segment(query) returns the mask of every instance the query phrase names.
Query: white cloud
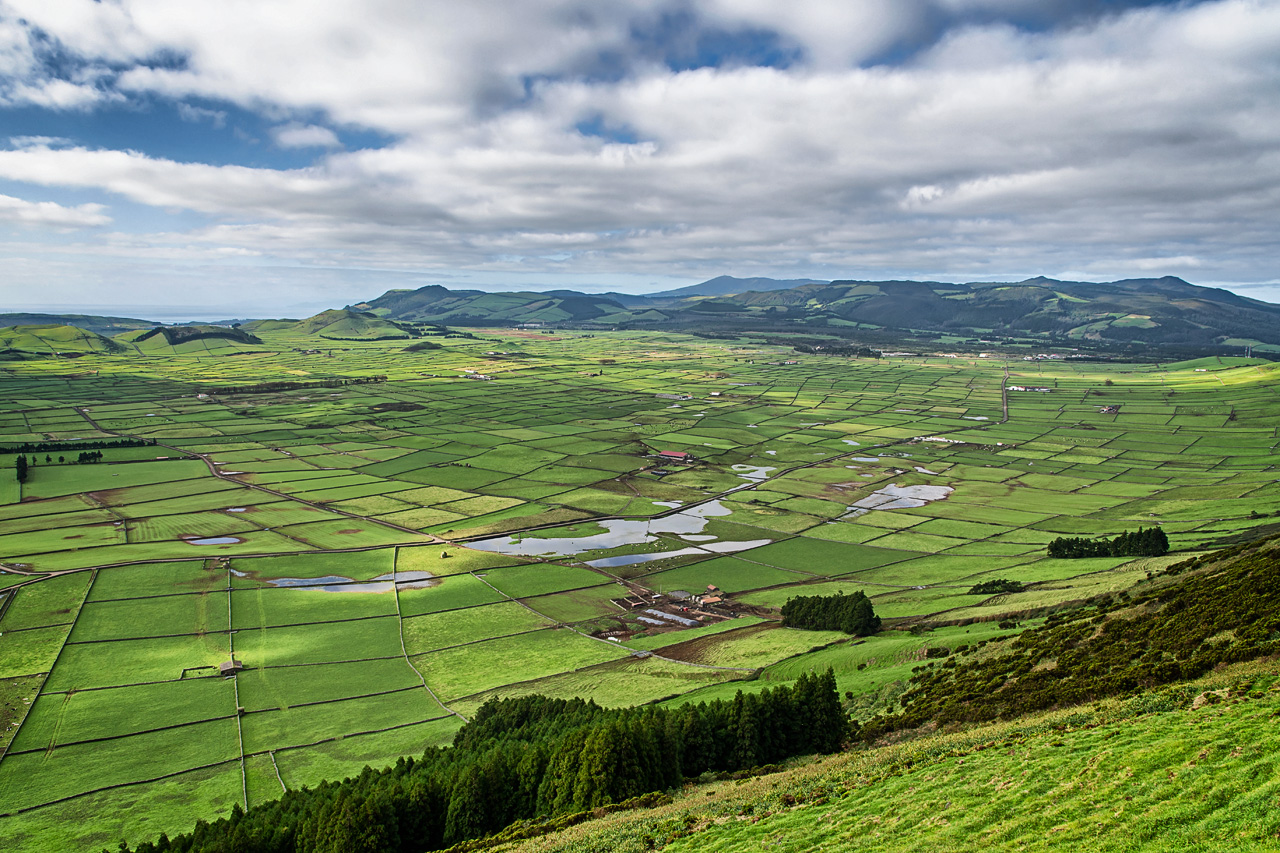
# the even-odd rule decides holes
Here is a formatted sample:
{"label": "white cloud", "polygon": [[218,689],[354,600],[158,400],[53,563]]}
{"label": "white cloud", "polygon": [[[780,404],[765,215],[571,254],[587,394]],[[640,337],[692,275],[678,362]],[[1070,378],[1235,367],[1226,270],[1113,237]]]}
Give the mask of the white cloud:
{"label": "white cloud", "polygon": [[295,122],[272,129],[272,136],[276,144],[283,148],[307,148],[311,147],[330,148],[341,148],[342,144],[335,133],[327,128],[315,125],[305,125]]}
{"label": "white cloud", "polygon": [[[541,274],[723,272],[844,277],[886,275],[972,276],[1047,273],[1099,263],[1119,271],[1190,269],[1223,280],[1274,278],[1274,234],[1280,231],[1280,3],[1236,0],[1141,9],[1029,33],[998,19],[1090,5],[1009,0],[711,1],[691,7],[663,0],[435,3],[402,0],[173,3],[169,0],[2,1],[93,63],[131,66],[116,77],[89,70],[77,79],[49,79],[11,25],[0,23],[0,73],[18,80],[0,93],[39,92],[51,107],[82,107],[96,97],[138,94],[236,104],[268,118],[277,148],[321,149],[311,167],[292,170],[222,166],[35,140],[0,153],[0,177],[29,184],[106,191],[140,204],[199,214],[200,226],[176,234],[140,234],[102,249],[114,253],[171,252],[185,240],[209,264],[242,252],[265,261],[345,268],[522,271]],[[706,68],[674,73],[631,42],[632,27],[673,9],[694,10],[693,30],[767,28],[805,53],[794,68]],[[396,140],[383,148],[345,152],[329,126],[378,131]],[[581,134],[577,124],[592,118],[635,134],[634,145]],[[932,45],[898,66],[867,64],[904,43]],[[226,111],[178,103],[184,119],[222,122]],[[182,59],[153,67],[137,61],[164,51]],[[938,20],[955,20],[940,40],[929,42]]]}
{"label": "white cloud", "polygon": [[40,147],[51,147],[71,144],[71,140],[67,138],[63,137],[32,135],[27,135],[23,136],[14,136],[9,138],[10,145],[15,148]]}
{"label": "white cloud", "polygon": [[56,229],[78,228],[105,225],[111,222],[111,218],[103,213],[104,206],[99,204],[84,204],[72,207],[68,207],[52,202],[33,202],[6,195],[0,195],[0,221],[31,226],[46,226]]}
{"label": "white cloud", "polygon": [[216,128],[221,128],[225,126],[227,117],[227,112],[223,110],[215,110],[191,105],[180,101],[177,105],[178,116],[184,121],[195,123],[209,122]]}

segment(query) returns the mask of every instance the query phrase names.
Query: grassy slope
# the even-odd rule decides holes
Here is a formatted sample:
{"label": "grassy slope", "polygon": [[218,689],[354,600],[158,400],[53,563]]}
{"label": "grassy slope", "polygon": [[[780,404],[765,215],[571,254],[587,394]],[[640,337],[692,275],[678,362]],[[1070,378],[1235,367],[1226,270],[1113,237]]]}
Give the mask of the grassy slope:
{"label": "grassy slope", "polygon": [[653,811],[620,813],[558,833],[496,848],[501,850],[629,853],[657,847],[669,851],[798,851],[821,850],[906,851],[1056,850],[1157,851],[1177,849],[1248,851],[1280,849],[1280,725],[1280,681],[1275,660],[1238,665],[1196,682],[1121,701],[1112,701],[816,760],[777,774],[742,782],[718,782],[690,787],[672,804]]}
{"label": "grassy slope", "polygon": [[20,325],[0,329],[0,349],[10,349],[33,353],[112,353],[122,349],[119,344],[96,333],[68,325]]}

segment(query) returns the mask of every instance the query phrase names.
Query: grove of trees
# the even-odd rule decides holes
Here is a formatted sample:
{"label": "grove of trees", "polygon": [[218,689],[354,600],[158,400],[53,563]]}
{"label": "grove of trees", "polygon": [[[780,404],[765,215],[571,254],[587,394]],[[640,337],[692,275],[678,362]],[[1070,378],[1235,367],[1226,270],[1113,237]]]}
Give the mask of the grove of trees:
{"label": "grove of trees", "polygon": [[880,630],[881,620],[874,612],[871,602],[862,590],[848,595],[841,592],[831,596],[802,596],[789,599],[781,609],[784,626],[813,630],[835,630],[858,636],[868,636]]}
{"label": "grove of trees", "polygon": [[1080,558],[1126,556],[1163,556],[1169,552],[1169,541],[1164,531],[1159,526],[1146,529],[1140,528],[1135,532],[1131,533],[1127,531],[1110,540],[1104,539],[1075,538],[1059,537],[1048,544],[1048,556],[1058,558]]}
{"label": "grove of trees", "polygon": [[429,750],[419,759],[402,759],[386,770],[367,769],[355,778],[287,792],[280,799],[245,810],[236,805],[230,818],[198,823],[191,833],[137,845],[137,853],[418,853],[490,835],[517,821],[581,813],[680,785],[684,779],[710,771],[742,771],[808,753],[837,751],[849,732],[831,669],[823,674],[803,674],[795,683],[748,694],[740,691],[731,699],[674,708],[652,706],[608,710],[590,701],[533,696],[489,701],[459,730],[451,747]]}

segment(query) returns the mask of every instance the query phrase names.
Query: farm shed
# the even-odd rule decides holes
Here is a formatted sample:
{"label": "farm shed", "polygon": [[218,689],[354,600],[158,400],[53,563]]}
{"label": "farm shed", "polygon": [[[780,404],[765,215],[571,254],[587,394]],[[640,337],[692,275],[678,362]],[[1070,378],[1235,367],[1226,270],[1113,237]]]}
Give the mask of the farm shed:
{"label": "farm shed", "polygon": [[[659,618],[680,624],[689,627],[696,627],[700,624],[697,620],[668,613],[654,609],[648,609],[644,612]],[[638,618],[643,619],[646,617],[639,617]]]}

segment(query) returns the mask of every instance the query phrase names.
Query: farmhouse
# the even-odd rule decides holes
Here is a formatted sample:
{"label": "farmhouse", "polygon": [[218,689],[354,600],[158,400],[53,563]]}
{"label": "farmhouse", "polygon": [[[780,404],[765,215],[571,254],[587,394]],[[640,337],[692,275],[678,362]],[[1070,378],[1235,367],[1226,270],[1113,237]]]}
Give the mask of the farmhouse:
{"label": "farmhouse", "polygon": [[226,676],[234,675],[245,668],[242,662],[234,658],[219,664],[219,671],[221,675]]}
{"label": "farmhouse", "polygon": [[657,452],[656,456],[663,461],[678,462],[687,463],[696,460],[689,452],[675,451],[664,451]]}

